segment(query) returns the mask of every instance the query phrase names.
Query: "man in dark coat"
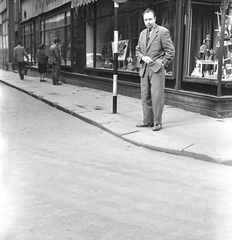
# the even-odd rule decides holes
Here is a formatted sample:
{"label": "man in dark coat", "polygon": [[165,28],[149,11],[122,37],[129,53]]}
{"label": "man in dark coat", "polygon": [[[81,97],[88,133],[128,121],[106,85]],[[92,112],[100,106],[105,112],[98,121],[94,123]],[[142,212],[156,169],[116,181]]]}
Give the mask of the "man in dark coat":
{"label": "man in dark coat", "polygon": [[21,41],[17,41],[17,45],[18,44],[14,49],[13,55],[14,59],[17,63],[18,72],[21,80],[25,79],[24,78],[24,77],[26,70],[26,66],[24,58],[25,56],[28,62],[29,60],[29,58],[25,49],[22,45],[22,42]]}
{"label": "man in dark coat", "polygon": [[55,38],[53,43],[50,48],[50,58],[52,66],[52,74],[53,84],[56,85],[62,85],[61,81],[60,83],[59,80],[60,73],[61,67],[61,57],[59,48],[60,40],[61,39]]}

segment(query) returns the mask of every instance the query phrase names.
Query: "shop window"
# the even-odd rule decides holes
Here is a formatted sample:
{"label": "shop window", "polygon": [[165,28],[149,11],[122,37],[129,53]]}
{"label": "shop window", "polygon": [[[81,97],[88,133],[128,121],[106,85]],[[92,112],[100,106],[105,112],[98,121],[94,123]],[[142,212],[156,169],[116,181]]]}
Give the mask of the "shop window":
{"label": "shop window", "polygon": [[[86,66],[91,67],[95,66],[94,65],[93,61],[93,56],[94,52],[93,49],[94,45],[93,45],[94,27],[93,21],[88,21],[86,24]],[[92,57],[88,57],[91,56],[92,56]]]}
{"label": "shop window", "polygon": [[[97,19],[97,25],[96,32],[97,30],[96,47],[96,67],[99,68],[113,68],[113,54],[112,49],[113,29],[114,24],[113,22],[113,18],[111,17],[106,17],[108,18],[103,18]],[[93,56],[91,55],[88,56],[87,60],[87,67],[93,67]]]}
{"label": "shop window", "polygon": [[29,24],[22,26],[22,41],[26,51],[29,57],[29,61],[33,63],[35,62],[34,43],[34,30],[33,23],[29,23]]}
{"label": "shop window", "polygon": [[49,49],[50,47],[53,43],[54,38],[59,38],[61,41],[59,46],[61,55],[61,64],[65,66],[71,66],[71,30],[70,11],[69,11],[54,15],[46,19],[42,20],[41,21],[41,38],[42,42],[44,42],[46,46],[46,54],[49,55]]}
{"label": "shop window", "polygon": [[2,44],[1,49],[2,49],[1,58],[1,63],[3,64],[7,64],[9,60],[8,51],[9,53],[8,38],[8,20],[6,18],[6,14],[3,14],[2,21],[3,19],[2,26],[2,35],[0,36]]}
{"label": "shop window", "polygon": [[[85,38],[84,34],[85,24],[83,20],[82,15],[78,13],[76,8],[74,8],[73,13],[73,25],[74,29],[73,34],[73,66],[74,70],[80,73],[84,73],[84,66],[86,65],[85,58],[86,60],[85,53]],[[82,7],[81,7],[79,8],[78,8],[81,13],[82,11]]]}
{"label": "shop window", "polygon": [[66,24],[71,24],[71,15],[69,10],[67,13],[66,11]]}
{"label": "shop window", "polygon": [[66,64],[67,66],[71,66],[71,26],[69,26],[68,28],[67,26],[67,30],[66,37],[67,35],[66,41],[67,39],[66,44],[66,49],[65,47],[66,51]]}
{"label": "shop window", "polygon": [[[231,3],[226,11],[225,28],[223,50],[223,57],[220,51],[221,28],[222,18],[222,11],[221,6],[222,2],[219,0],[212,4],[192,3],[191,8],[191,18],[188,42],[188,53],[186,59],[186,69],[183,87],[184,89],[213,95],[217,95],[218,77],[222,84],[222,95],[231,95],[232,77],[232,7]],[[218,76],[219,70],[219,58],[222,57],[222,68],[221,70],[222,74]],[[193,83],[198,83],[194,85]]]}
{"label": "shop window", "polygon": [[[97,17],[95,21],[92,19],[86,22],[86,67],[106,69],[113,69],[113,49],[114,29],[114,16],[112,12],[114,4],[107,0],[97,2]],[[121,5],[119,9],[119,22],[118,31],[119,35],[118,58],[118,67],[120,71],[139,72],[135,51],[135,48],[138,43],[139,34],[145,27],[142,15],[143,11],[148,7],[145,1],[136,0],[134,1],[129,1]],[[151,1],[152,2],[149,7],[155,11],[157,15],[157,24],[167,27],[169,29],[173,42],[174,40],[175,7],[175,5],[168,2],[163,3]],[[168,68],[166,74],[173,76],[172,67],[172,62]],[[96,43],[94,40],[94,23],[96,23],[96,37],[95,35]],[[106,13],[105,16],[102,10],[103,6]],[[92,49],[96,49],[95,53]]]}
{"label": "shop window", "polygon": [[192,21],[190,35],[190,46],[188,58],[188,64],[186,69],[187,71],[187,75],[194,78],[217,79],[218,65],[219,48],[218,43],[218,32],[219,28],[218,24],[220,20],[220,16],[215,13],[220,11],[221,2],[216,5],[192,4]]}
{"label": "shop window", "polygon": [[108,15],[112,15],[114,11],[114,6],[113,1],[105,0],[100,0],[102,1],[98,1],[97,4],[97,17],[100,17]]}

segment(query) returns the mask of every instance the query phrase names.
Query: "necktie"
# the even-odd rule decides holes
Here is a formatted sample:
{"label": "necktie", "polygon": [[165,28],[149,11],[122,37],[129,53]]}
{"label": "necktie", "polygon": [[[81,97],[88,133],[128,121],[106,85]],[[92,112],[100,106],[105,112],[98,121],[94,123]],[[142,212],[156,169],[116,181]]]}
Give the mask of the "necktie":
{"label": "necktie", "polygon": [[151,29],[147,29],[146,43],[146,47],[150,38],[151,30]]}

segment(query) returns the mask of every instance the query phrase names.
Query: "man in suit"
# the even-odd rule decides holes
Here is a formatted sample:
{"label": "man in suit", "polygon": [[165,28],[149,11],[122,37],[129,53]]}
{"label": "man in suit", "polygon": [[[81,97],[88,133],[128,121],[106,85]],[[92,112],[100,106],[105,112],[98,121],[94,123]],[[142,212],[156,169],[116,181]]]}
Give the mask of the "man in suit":
{"label": "man in suit", "polygon": [[61,81],[60,83],[59,80],[60,73],[61,67],[61,57],[59,48],[60,40],[61,39],[55,38],[53,43],[50,48],[50,58],[52,65],[52,73],[53,85],[62,85]]}
{"label": "man in suit", "polygon": [[21,80],[25,79],[24,78],[24,74],[26,73],[26,66],[24,58],[25,56],[28,62],[29,60],[29,58],[25,49],[22,45],[22,42],[21,41],[17,41],[17,45],[18,44],[14,49],[13,55],[14,59],[17,63],[18,72]]}
{"label": "man in suit", "polygon": [[160,26],[156,24],[156,15],[154,11],[148,8],[143,14],[143,18],[146,28],[146,29],[141,32],[139,37],[138,44],[136,47],[136,55],[138,62],[140,65],[141,91],[141,96],[143,112],[143,123],[135,125],[138,127],[153,127],[152,130],[154,131],[158,131],[162,129],[162,116],[164,104],[165,71],[169,63],[173,60],[175,52],[174,46],[170,36],[169,30],[164,27]]}

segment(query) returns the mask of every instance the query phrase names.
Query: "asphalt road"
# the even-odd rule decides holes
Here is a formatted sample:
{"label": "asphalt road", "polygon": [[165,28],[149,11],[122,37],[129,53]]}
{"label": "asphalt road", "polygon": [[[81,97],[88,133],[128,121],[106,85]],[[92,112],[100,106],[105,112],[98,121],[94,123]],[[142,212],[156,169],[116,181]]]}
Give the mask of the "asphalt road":
{"label": "asphalt road", "polygon": [[165,239],[192,240],[232,240],[232,168],[230,167],[157,152],[135,146],[104,131],[56,109],[19,91],[0,83],[0,170],[1,188],[0,236],[1,240],[103,240],[161,240]]}

